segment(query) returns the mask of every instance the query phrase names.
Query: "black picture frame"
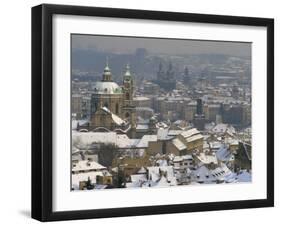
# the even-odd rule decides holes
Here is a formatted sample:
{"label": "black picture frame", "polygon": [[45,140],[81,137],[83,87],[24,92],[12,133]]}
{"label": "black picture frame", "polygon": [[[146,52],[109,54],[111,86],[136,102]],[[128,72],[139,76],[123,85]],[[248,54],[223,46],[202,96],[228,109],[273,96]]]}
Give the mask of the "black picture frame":
{"label": "black picture frame", "polygon": [[[150,11],[126,9],[57,5],[43,4],[32,8],[32,218],[43,221],[71,220],[75,219],[98,218],[130,216],[140,215],[161,214],[202,211],[238,209],[264,207],[270,207],[274,206],[274,19],[230,16],[196,14],[172,12]],[[189,22],[234,25],[261,26],[267,28],[267,151],[267,198],[255,200],[200,203],[136,207],[124,208],[99,209],[89,210],[79,210],[56,212],[52,210],[52,135],[52,113],[53,107],[52,80],[52,19],[55,14],[90,16],[118,18],[139,19]]]}

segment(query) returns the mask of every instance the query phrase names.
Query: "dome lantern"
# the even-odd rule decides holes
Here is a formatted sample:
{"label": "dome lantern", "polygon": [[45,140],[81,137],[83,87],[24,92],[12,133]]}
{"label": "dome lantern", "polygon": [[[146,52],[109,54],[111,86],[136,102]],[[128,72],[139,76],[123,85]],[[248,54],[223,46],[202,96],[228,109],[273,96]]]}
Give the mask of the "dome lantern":
{"label": "dome lantern", "polygon": [[106,65],[104,69],[102,81],[105,82],[112,82],[112,76],[110,68],[109,69],[108,56],[106,59]]}
{"label": "dome lantern", "polygon": [[131,77],[130,68],[129,64],[128,63],[126,66],[125,74],[124,72],[124,77]]}

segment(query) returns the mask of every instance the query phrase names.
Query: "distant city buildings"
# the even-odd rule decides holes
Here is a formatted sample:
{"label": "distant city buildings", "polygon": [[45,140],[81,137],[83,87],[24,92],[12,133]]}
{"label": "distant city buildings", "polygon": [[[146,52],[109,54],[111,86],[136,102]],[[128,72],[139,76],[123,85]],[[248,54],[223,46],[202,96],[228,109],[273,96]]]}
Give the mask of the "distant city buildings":
{"label": "distant city buildings", "polygon": [[170,62],[166,71],[164,68],[162,63],[159,64],[159,69],[157,73],[157,80],[155,81],[160,87],[166,91],[171,91],[176,88],[176,80],[175,73],[173,69],[172,63]]}

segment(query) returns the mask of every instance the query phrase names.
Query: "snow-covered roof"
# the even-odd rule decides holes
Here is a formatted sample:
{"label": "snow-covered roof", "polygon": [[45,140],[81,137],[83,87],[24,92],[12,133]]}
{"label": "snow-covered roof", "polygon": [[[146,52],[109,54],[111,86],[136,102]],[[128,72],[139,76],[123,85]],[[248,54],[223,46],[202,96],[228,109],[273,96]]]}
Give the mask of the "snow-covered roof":
{"label": "snow-covered roof", "polygon": [[238,139],[231,138],[229,137],[225,137],[225,141],[224,139],[225,143],[232,145],[238,145],[239,143]]}
{"label": "snow-covered roof", "polygon": [[212,183],[216,181],[216,179],[212,174],[210,170],[204,165],[201,166],[194,171],[192,173],[193,177],[195,180],[195,181],[199,182],[208,183]]}
{"label": "snow-covered roof", "polygon": [[226,162],[224,161],[229,161],[234,160],[234,156],[232,154],[227,148],[228,147],[224,147],[222,146],[216,153],[216,158],[217,156],[218,160],[222,161]]}
{"label": "snow-covered roof", "polygon": [[104,105],[101,109],[105,112],[109,113],[110,115],[111,111],[106,107]]}
{"label": "snow-covered roof", "polygon": [[158,166],[154,166],[150,167],[147,167],[148,171],[148,175],[149,179],[150,181],[150,179],[155,182],[159,181],[160,177],[160,170],[164,173],[166,174],[166,178],[172,183],[170,184],[176,184],[176,179],[174,174],[173,167],[171,166],[164,166],[156,167]]}
{"label": "snow-covered roof", "polygon": [[157,131],[157,138],[160,140],[164,140],[169,139],[168,134],[168,128],[163,129],[165,128],[159,128]]}
{"label": "snow-covered roof", "polygon": [[185,123],[185,121],[183,120],[175,120],[177,121],[173,122],[173,124],[178,125],[182,124],[180,123]]}
{"label": "snow-covered roof", "polygon": [[148,124],[149,123],[149,119],[143,119],[142,117],[138,116],[137,119],[138,124]]}
{"label": "snow-covered roof", "polygon": [[186,149],[187,148],[185,144],[181,142],[178,138],[174,138],[176,139],[173,139],[172,143],[174,144],[177,149],[181,151],[182,150]]}
{"label": "snow-covered roof", "polygon": [[73,163],[72,166],[72,171],[75,172],[80,171],[84,171],[93,170],[98,171],[106,169],[107,168],[98,163],[94,161],[82,160],[80,161],[76,162],[78,163]]}
{"label": "snow-covered roof", "polygon": [[132,99],[135,101],[146,101],[151,99],[149,97],[141,96],[137,96]]}
{"label": "snow-covered roof", "polygon": [[179,162],[183,161],[183,160],[182,156],[175,156],[173,160],[173,162]]}
{"label": "snow-covered roof", "polygon": [[218,163],[217,158],[215,155],[208,155],[204,153],[201,152],[195,155],[198,159],[199,160],[204,164],[208,164],[212,163],[216,164]]}
{"label": "snow-covered roof", "polygon": [[186,105],[191,106],[197,106],[197,102],[195,101],[191,101]]}
{"label": "snow-covered roof", "polygon": [[121,148],[131,147],[132,143],[130,138],[129,140],[129,137],[125,134],[117,134],[116,137],[116,145]]}
{"label": "snow-covered roof", "polygon": [[158,159],[156,162],[158,166],[168,166],[167,160],[163,159]]}
{"label": "snow-covered roof", "polygon": [[206,150],[204,149],[209,149],[209,147],[210,147],[208,143],[204,140],[203,145],[203,149]]}
{"label": "snow-covered roof", "polygon": [[126,124],[126,122],[118,116],[111,112],[107,107],[103,106],[101,109],[105,112],[111,115],[112,119],[114,122],[115,123],[120,126],[124,124]]}
{"label": "snow-covered roof", "polygon": [[140,174],[145,174],[147,172],[145,168],[143,167],[141,167],[138,171],[137,173]]}
{"label": "snow-covered roof", "polygon": [[228,124],[227,124],[219,123],[221,124],[217,124],[212,130],[213,132],[218,133],[224,133],[228,132],[230,134],[234,134],[236,132],[233,126],[232,126]]}
{"label": "snow-covered roof", "polygon": [[182,133],[184,131],[182,130],[169,130],[168,133],[169,136],[176,136]]}
{"label": "snow-covered roof", "polygon": [[149,128],[150,127],[146,124],[137,124],[136,129],[137,130],[148,130]]}
{"label": "snow-covered roof", "polygon": [[180,162],[184,160],[192,160],[193,159],[192,155],[184,155],[182,156],[175,156],[173,160],[173,162]]}
{"label": "snow-covered roof", "polygon": [[153,142],[157,141],[157,135],[144,135],[141,139],[137,145],[137,147],[140,147],[147,148],[149,143],[150,142],[155,141]]}
{"label": "snow-covered roof", "polygon": [[182,156],[183,160],[192,160],[193,159],[192,155],[184,155]]}
{"label": "snow-covered roof", "polygon": [[153,115],[154,114],[154,110],[152,108],[148,107],[136,107],[136,112],[147,112],[152,114]]}
{"label": "snow-covered roof", "polygon": [[126,184],[126,188],[136,188],[141,187],[141,183],[137,182],[127,182]]}
{"label": "snow-covered roof", "polygon": [[213,170],[211,170],[212,175],[218,179],[222,179],[221,180],[228,176],[232,174],[232,173],[229,169],[225,164],[220,164],[222,165],[218,167]]}
{"label": "snow-covered roof", "polygon": [[183,131],[180,135],[185,138],[187,138],[196,134],[197,134],[201,133],[195,128],[193,128],[186,131]]}
{"label": "snow-covered roof", "polygon": [[72,120],[72,130],[76,130],[79,123],[79,126],[81,126],[89,122],[88,120]]}
{"label": "snow-covered roof", "polygon": [[132,174],[131,177],[131,181],[134,182],[147,181],[147,178],[145,174]]}
{"label": "snow-covered roof", "polygon": [[222,144],[223,143],[216,141],[212,141],[214,142],[210,142],[210,145],[211,149],[217,149],[221,148]]}
{"label": "snow-covered roof", "polygon": [[92,87],[94,93],[97,94],[122,94],[122,90],[118,85],[117,83],[108,81],[97,81],[99,82],[95,82]]}
{"label": "snow-covered roof", "polygon": [[73,131],[72,136],[72,142],[77,144],[78,147],[82,149],[86,149],[90,147],[91,145],[96,144],[108,144],[115,145],[120,148],[129,148],[137,146],[137,145],[140,141],[140,139],[131,139],[125,134],[118,134],[115,132],[89,132],[85,133]]}
{"label": "snow-covered roof", "polygon": [[140,141],[140,139],[130,139],[126,136],[128,135],[116,135],[118,136],[117,141],[117,146],[120,148],[133,148],[137,146],[137,145]]}
{"label": "snow-covered roof", "polygon": [[215,125],[215,123],[213,122],[209,123],[206,123],[204,127],[206,131],[207,130],[211,130]]}
{"label": "snow-covered roof", "polygon": [[72,143],[78,143],[79,146],[83,146],[80,148],[85,149],[87,149],[87,146],[94,144],[100,144],[98,143],[109,144],[116,144],[117,142],[117,136],[116,132],[88,132],[86,133],[73,131],[72,134]]}
{"label": "snow-covered roof", "polygon": [[125,121],[118,116],[112,113],[111,112],[111,116],[113,120],[116,124],[120,126],[126,123]]}
{"label": "snow-covered roof", "polygon": [[75,174],[72,174],[72,186],[74,189],[75,190],[79,190],[79,183],[83,181],[87,181],[89,177],[91,181],[91,182],[95,184],[96,182],[96,177],[99,176],[103,176],[103,174],[100,170],[99,172],[91,172]]}
{"label": "snow-covered roof", "polygon": [[208,169],[205,165],[203,165],[198,168],[194,171],[193,170],[192,174],[194,178],[197,182],[209,183],[213,183],[217,181],[218,180],[223,181],[230,180],[230,176],[231,178],[233,175],[233,173],[229,170],[225,164],[220,165],[222,166],[216,168],[213,170]]}
{"label": "snow-covered roof", "polygon": [[158,122],[157,124],[156,122],[156,128],[168,128],[168,125],[166,123],[162,122]]}
{"label": "snow-covered roof", "polygon": [[73,92],[72,97],[82,97],[82,95],[78,93],[74,93]]}
{"label": "snow-covered roof", "polygon": [[191,142],[199,139],[203,139],[203,135],[201,134],[196,134],[190,137],[187,137],[186,140],[187,142]]}
{"label": "snow-covered roof", "polygon": [[97,184],[96,184],[95,187],[95,189],[104,189],[109,185]]}
{"label": "snow-covered roof", "polygon": [[71,156],[72,161],[78,161],[87,160],[91,160],[97,162],[98,162],[98,155],[96,154],[91,154],[93,153],[90,154],[86,152],[88,151],[84,150],[80,150],[78,151],[73,153],[72,151],[72,158]]}

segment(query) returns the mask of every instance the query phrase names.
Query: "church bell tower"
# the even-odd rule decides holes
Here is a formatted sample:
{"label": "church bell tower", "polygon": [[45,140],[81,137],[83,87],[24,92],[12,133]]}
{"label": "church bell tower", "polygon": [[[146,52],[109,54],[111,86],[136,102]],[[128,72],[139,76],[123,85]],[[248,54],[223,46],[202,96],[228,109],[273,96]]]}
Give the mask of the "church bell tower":
{"label": "church bell tower", "polygon": [[123,118],[124,118],[129,121],[130,121],[131,127],[131,137],[135,137],[136,121],[136,109],[133,103],[133,88],[134,90],[133,78],[131,74],[129,64],[127,64],[126,67],[125,72],[123,76],[123,89],[124,95],[123,114],[124,112]]}
{"label": "church bell tower", "polygon": [[124,104],[125,106],[129,106],[132,105],[133,97],[133,80],[132,76],[130,72],[130,68],[128,63],[126,66],[126,69],[123,78],[124,95]]}

